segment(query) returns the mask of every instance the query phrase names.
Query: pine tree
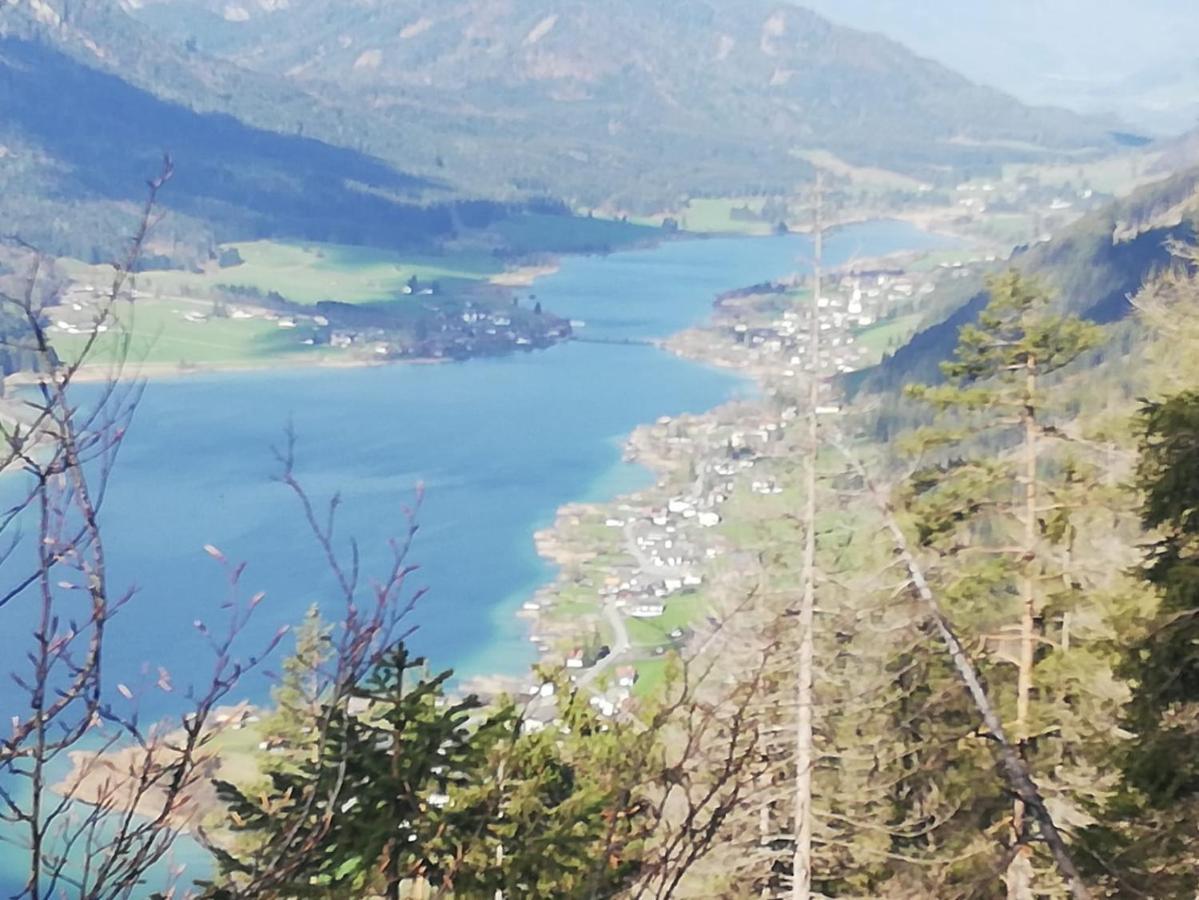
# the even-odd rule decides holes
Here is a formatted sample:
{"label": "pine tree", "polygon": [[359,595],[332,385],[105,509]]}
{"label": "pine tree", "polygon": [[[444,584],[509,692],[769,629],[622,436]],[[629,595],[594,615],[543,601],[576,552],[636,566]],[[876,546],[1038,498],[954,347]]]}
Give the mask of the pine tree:
{"label": "pine tree", "polygon": [[[1079,600],[1068,570],[1072,478],[1077,473],[1050,450],[1058,435],[1051,419],[1053,397],[1044,380],[1065,367],[1098,342],[1098,330],[1074,316],[1055,316],[1049,309],[1050,298],[1042,287],[1013,270],[989,282],[990,301],[975,324],[962,328],[954,360],[943,365],[947,385],[913,388],[912,395],[933,405],[941,415],[942,427],[917,432],[912,443],[933,457],[933,463],[919,471],[908,486],[908,502],[922,545],[942,555],[943,590],[955,615],[983,637],[991,664],[988,674],[997,684],[1006,678],[994,665],[1003,660],[1015,666],[1015,684],[1010,693],[1013,735],[1026,755],[1061,731],[1058,714],[1067,704],[1044,703],[1054,690],[1043,682],[1057,650],[1047,632],[1047,621]],[[1032,897],[1032,846],[1023,803],[1014,801],[1010,818],[1011,862],[1007,869],[1008,897],[1024,899]]]}
{"label": "pine tree", "polygon": [[[203,895],[211,900],[378,896],[389,900],[426,894],[510,898],[584,898],[612,896],[636,880],[657,818],[650,815],[650,798],[669,782],[670,772],[661,749],[662,726],[606,719],[590,704],[590,696],[558,678],[554,722],[536,729],[509,700],[486,709],[472,696],[455,702],[444,693],[450,672],[428,677],[423,659],[412,659],[402,644],[389,651],[346,707],[324,708],[303,732],[319,734],[315,750],[269,772],[269,785],[257,790],[217,783],[237,842],[215,849],[222,873]],[[641,711],[656,722],[653,706]]]}
{"label": "pine tree", "polygon": [[377,891],[389,900],[398,900],[405,879],[441,884],[449,862],[438,851],[438,840],[446,819],[445,793],[480,777],[489,747],[504,730],[505,714],[476,718],[482,704],[473,696],[452,703],[444,694],[450,671],[426,678],[423,660],[411,658],[402,643],[391,650],[354,694],[350,708],[325,709],[320,713],[319,747],[296,766],[271,772],[269,789],[249,793],[229,783],[217,784],[236,831],[250,850],[223,850],[217,854],[226,884],[213,892],[214,897],[252,896],[267,898]]}
{"label": "pine tree", "polygon": [[542,900],[612,896],[634,879],[639,871],[642,846],[649,835],[641,787],[657,756],[657,736],[639,727],[604,719],[589,702],[589,697],[563,678],[555,680],[558,700],[555,721],[546,727],[532,728],[511,709],[516,727],[489,749],[485,778],[450,793],[446,824],[439,841],[447,858],[455,860],[452,881],[454,891],[466,897],[497,897]]}
{"label": "pine tree", "polygon": [[1091,829],[1087,837],[1100,873],[1110,877],[1118,891],[1156,897],[1192,897],[1199,891],[1199,858],[1194,839],[1199,830],[1199,392],[1192,389],[1157,402],[1146,402],[1142,414],[1142,455],[1137,477],[1144,496],[1142,515],[1144,526],[1159,533],[1140,574],[1160,595],[1160,608],[1127,652],[1122,671],[1136,686],[1123,723],[1133,738],[1117,752],[1123,776],[1120,795],[1100,826]]}
{"label": "pine tree", "polygon": [[324,622],[317,607],[313,605],[309,608],[301,625],[295,631],[295,650],[283,663],[278,683],[272,689],[273,710],[263,720],[263,735],[269,751],[264,757],[264,768],[268,770],[287,763],[298,755],[308,756],[314,748],[314,736],[322,699],[321,694],[323,682],[322,668],[331,655],[331,627]]}

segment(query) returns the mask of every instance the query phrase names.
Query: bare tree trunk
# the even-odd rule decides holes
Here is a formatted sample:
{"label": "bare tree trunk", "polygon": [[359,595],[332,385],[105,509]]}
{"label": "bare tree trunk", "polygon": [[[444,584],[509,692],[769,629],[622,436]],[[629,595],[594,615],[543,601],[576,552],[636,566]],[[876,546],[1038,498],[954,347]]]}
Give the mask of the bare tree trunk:
{"label": "bare tree trunk", "polygon": [[819,303],[822,287],[823,222],[822,217],[822,178],[818,173],[816,188],[815,251],[813,286],[810,315],[808,427],[808,445],[806,449],[804,526],[805,534],[803,565],[804,578],[799,616],[799,649],[797,687],[797,720],[794,829],[795,839],[792,873],[792,900],[810,900],[812,873],[812,779],[814,762],[813,739],[813,681],[814,647],[817,458],[819,446],[819,423],[818,418],[820,365],[819,354]]}
{"label": "bare tree trunk", "polygon": [[[1038,455],[1035,405],[1034,401],[1037,379],[1036,359],[1031,354],[1027,362],[1025,407],[1021,416],[1024,428],[1024,533],[1021,584],[1022,605],[1015,730],[1016,748],[1021,754],[1030,736],[1030,713],[1033,684],[1037,610],[1036,605],[1035,564],[1037,553],[1037,506],[1038,494],[1037,467]],[[1032,900],[1032,879],[1031,852],[1025,833],[1025,803],[1018,796],[1013,800],[1012,833],[1011,839],[1014,852],[1006,873],[1007,895],[1010,900]]]}
{"label": "bare tree trunk", "polygon": [[896,547],[898,557],[909,573],[912,586],[925,606],[944,645],[992,740],[996,743],[1002,769],[1010,790],[1022,801],[1024,809],[1038,822],[1041,836],[1054,858],[1058,871],[1066,881],[1075,900],[1091,900],[1091,896],[1023,758],[1006,736],[1002,723],[990,700],[978,671],[940,607],[919,563],[911,551],[906,538],[896,519],[892,506],[871,479],[862,464],[843,442],[833,439],[836,445],[870,492]]}
{"label": "bare tree trunk", "polygon": [[[394,833],[387,846],[386,872],[387,882],[385,894],[388,900],[401,900],[402,876],[400,865],[400,837]],[[401,737],[402,725],[392,720],[392,742],[390,765],[390,772],[393,784],[399,784],[401,773]],[[391,817],[394,831],[398,831],[398,825],[403,816],[400,797],[394,797],[392,803]],[[401,667],[397,673],[396,698],[403,698],[403,685],[404,671]]]}

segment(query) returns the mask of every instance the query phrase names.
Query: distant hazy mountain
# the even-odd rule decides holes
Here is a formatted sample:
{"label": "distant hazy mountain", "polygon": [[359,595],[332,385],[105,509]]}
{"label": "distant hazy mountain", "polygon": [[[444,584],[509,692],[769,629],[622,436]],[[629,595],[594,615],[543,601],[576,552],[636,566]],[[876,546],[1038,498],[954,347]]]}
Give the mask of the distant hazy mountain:
{"label": "distant hazy mountain", "polygon": [[902,0],[794,0],[840,23],[882,33],[979,81],[1013,93],[1026,102],[1062,105],[1088,112],[1118,113],[1136,127],[1175,132],[1193,126],[1199,113],[1199,20],[1193,0]]}
{"label": "distant hazy mountain", "polygon": [[1199,49],[1194,57],[1165,64],[1154,65],[1111,83],[1098,86],[1083,97],[1078,107],[1117,111],[1149,129],[1168,133],[1199,125]]}
{"label": "distant hazy mountain", "polygon": [[[626,205],[656,205],[689,192],[729,193],[788,186],[806,174],[801,151],[825,148],[854,163],[885,166],[931,178],[950,178],[946,166],[982,167],[1010,159],[1112,146],[1104,123],[1057,111],[1030,108],[997,91],[980,87],[884,38],[832,25],[825,18],[774,0],[327,0],[126,0],[130,13],[194,61],[214,57],[261,75],[278,76],[345,114],[345,130],[354,143],[414,171],[444,175],[476,192],[545,192],[592,204],[615,198]],[[295,110],[247,109],[253,100],[242,97],[237,112],[276,127],[296,129]]]}

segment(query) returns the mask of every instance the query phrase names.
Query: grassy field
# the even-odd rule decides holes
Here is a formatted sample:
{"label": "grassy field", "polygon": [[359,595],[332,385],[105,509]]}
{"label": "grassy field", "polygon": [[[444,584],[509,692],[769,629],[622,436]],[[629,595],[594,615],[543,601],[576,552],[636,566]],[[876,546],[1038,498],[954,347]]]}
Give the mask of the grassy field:
{"label": "grassy field", "polygon": [[923,315],[916,313],[887,319],[856,334],[856,342],[859,347],[867,351],[869,355],[868,360],[872,364],[880,361],[885,353],[893,351],[911,337],[919,325]]}
{"label": "grassy field", "polygon": [[[243,320],[211,318],[204,322],[190,322],[182,317],[188,312],[208,313],[212,307],[208,301],[180,299],[122,301],[117,308],[118,324],[99,338],[89,359],[93,363],[109,363],[125,352],[125,335],[128,335],[127,356],[131,363],[188,366],[216,365],[242,367],[264,364],[292,354],[299,360],[330,350],[303,345],[302,340],[307,333],[304,329],[281,330],[274,322],[259,319]],[[53,344],[60,357],[69,362],[77,361],[84,348],[87,336],[59,332],[53,335]]]}
{"label": "grassy field", "polygon": [[916,259],[905,266],[909,271],[917,273],[926,273],[935,270],[943,263],[949,263],[962,262],[969,259],[974,254],[967,248],[951,248],[949,249],[932,250],[922,254]]}
{"label": "grassy field", "polygon": [[764,222],[734,217],[733,212],[739,208],[747,208],[755,212],[760,212],[765,202],[762,198],[742,197],[724,198],[693,198],[680,210],[631,219],[640,225],[659,227],[667,217],[675,218],[684,231],[699,234],[734,234],[764,236],[773,233],[773,223]]}
{"label": "grassy field", "polygon": [[1012,181],[1029,176],[1044,185],[1080,188],[1085,185],[1097,191],[1118,196],[1126,195],[1139,186],[1162,177],[1161,173],[1154,170],[1160,154],[1152,151],[1135,151],[1105,158],[1099,160],[1074,164],[1006,164],[1003,169],[1004,181]]}
{"label": "grassy field", "polygon": [[[737,546],[757,549],[765,546],[798,540],[796,526],[788,515],[801,506],[802,494],[795,482],[800,473],[798,465],[780,463],[770,469],[758,468],[749,476],[744,476],[722,512],[723,520],[717,530]],[[764,495],[752,493],[749,489],[748,481],[772,476],[783,489],[781,494]]]}
{"label": "grassy field", "polygon": [[682,212],[680,223],[686,230],[702,233],[732,233],[756,235],[767,235],[773,232],[773,223],[736,218],[733,214],[735,209],[745,207],[756,213],[761,211],[764,201],[760,199],[750,198],[693,198]]}
{"label": "grassy field", "polygon": [[654,647],[671,642],[670,632],[675,629],[687,627],[702,615],[707,608],[700,594],[675,597],[667,602],[663,616],[655,619],[645,619],[629,618],[626,623],[631,642],[634,647]]}
{"label": "grassy field", "polygon": [[220,779],[244,786],[252,785],[261,777],[259,744],[263,739],[263,727],[261,723],[250,723],[239,729],[226,728],[217,732],[207,750],[220,760]]}
{"label": "grassy field", "polygon": [[[424,288],[435,281],[452,292],[454,284],[483,281],[504,271],[504,264],[490,252],[488,240],[471,249],[460,249],[442,254],[420,254],[375,248],[310,242],[260,241],[223,244],[222,251],[236,251],[242,262],[223,267],[212,261],[203,271],[153,270],[136,275],[134,303],[121,303],[120,318],[125,331],[132,335],[128,353],[133,360],[155,365],[246,366],[269,363],[289,354],[307,358],[332,351],[307,347],[301,341],[311,333],[307,328],[283,329],[268,320],[211,318],[202,322],[186,321],[185,314],[211,315],[213,298],[223,290],[243,288],[265,295],[274,291],[293,303],[312,305],[327,300],[361,304],[404,299],[412,277]],[[516,253],[596,251],[630,246],[660,235],[658,230],[620,221],[548,215],[518,215],[491,226],[492,233]],[[60,264],[65,273],[81,284],[105,285],[111,280],[111,268],[67,260]],[[77,359],[87,338],[61,331],[53,336],[64,359]],[[97,362],[111,361],[122,350],[116,328],[97,345],[93,359]],[[73,316],[64,308],[64,318],[85,327],[84,316]]]}
{"label": "grassy field", "polygon": [[980,222],[980,230],[983,235],[996,241],[1005,246],[1012,246],[1033,240],[1037,237],[1035,216],[1027,213],[1006,213],[994,214],[988,213]]}
{"label": "grassy field", "polygon": [[922,182],[909,176],[881,168],[861,167],[846,162],[830,152],[823,150],[809,150],[796,152],[796,155],[824,171],[849,178],[854,185],[860,188],[882,191],[917,191],[924,187]]}
{"label": "grassy field", "polygon": [[[110,362],[121,351],[120,332],[130,334],[129,355],[133,361],[156,365],[241,366],[264,365],[287,356],[306,359],[335,352],[303,345],[309,328],[280,329],[275,321],[211,317],[212,299],[222,287],[247,287],[265,294],[275,291],[294,303],[311,304],[327,299],[359,304],[401,298],[410,278],[416,277],[421,285],[483,280],[503,270],[500,262],[481,250],[436,256],[393,252],[375,248],[313,243],[298,244],[258,241],[225,245],[239,253],[243,263],[222,268],[213,263],[202,272],[158,270],[139,273],[135,280],[136,298],[119,304],[118,314],[121,328],[115,328],[98,343],[93,356],[95,362]],[[61,266],[77,282],[104,285],[111,276],[110,268],[68,261]],[[76,360],[87,338],[61,331],[53,336],[55,345],[64,359]],[[188,313],[210,317],[204,322],[186,321]]]}
{"label": "grassy field", "polygon": [[638,674],[637,680],[633,689],[634,696],[641,698],[649,698],[657,695],[665,683],[668,672],[673,661],[666,657],[657,657],[652,659],[641,660],[634,664]]}
{"label": "grassy field", "polygon": [[503,270],[501,264],[483,251],[440,256],[424,256],[372,248],[312,243],[298,244],[258,241],[225,245],[241,254],[242,264],[223,268],[212,265],[200,274],[174,270],[144,272],[137,277],[138,288],[153,295],[202,296],[221,286],[247,287],[266,293],[274,290],[292,302],[310,304],[325,300],[358,303],[388,299],[400,295],[412,276],[421,282],[484,279]]}

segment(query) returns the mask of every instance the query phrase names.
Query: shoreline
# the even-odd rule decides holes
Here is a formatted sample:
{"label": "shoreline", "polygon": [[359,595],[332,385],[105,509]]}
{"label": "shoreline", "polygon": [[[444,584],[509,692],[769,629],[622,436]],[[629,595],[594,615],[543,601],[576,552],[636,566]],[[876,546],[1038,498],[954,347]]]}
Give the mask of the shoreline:
{"label": "shoreline", "polygon": [[[641,669],[657,672],[672,653],[703,637],[720,595],[734,582],[741,567],[735,535],[718,526],[729,515],[721,504],[750,489],[750,469],[754,479],[769,480],[774,494],[773,463],[781,449],[774,444],[794,411],[771,409],[772,382],[790,374],[783,356],[758,354],[734,339],[731,326],[737,315],[712,299],[703,319],[660,342],[659,348],[694,363],[737,375],[755,387],[751,399],[733,397],[702,413],[667,417],[636,427],[621,443],[624,460],[642,466],[653,479],[646,487],[596,501],[567,503],[555,510],[553,523],[531,535],[537,555],[552,568],[552,576],[535,589],[512,615],[525,625],[525,635],[537,645],[537,666],[565,666],[581,685],[593,689],[602,702],[625,702],[635,691],[649,690],[654,680]],[[459,683],[459,692],[525,697],[534,678],[523,659],[519,665],[468,677]],[[607,652],[585,665],[572,665],[570,657],[584,644],[602,645]],[[676,613],[663,618],[663,610],[639,618],[636,605],[655,603]],[[327,365],[331,368],[392,363],[356,359]],[[747,458],[725,451],[744,436]],[[599,677],[616,665],[616,689]],[[666,549],[673,542],[687,547],[687,552],[662,551],[664,530]],[[787,498],[752,498],[770,507]],[[700,469],[698,486],[688,469]],[[237,371],[231,367],[206,371]]]}
{"label": "shoreline", "polygon": [[[463,359],[435,356],[380,359],[348,354],[341,358],[305,359],[301,353],[291,353],[275,358],[265,357],[252,361],[197,363],[163,362],[85,363],[78,368],[71,381],[80,384],[107,383],[117,377],[141,381],[162,381],[217,374],[258,373],[269,371],[292,372],[304,370],[373,368],[397,365],[441,365],[500,355],[509,355],[530,348],[514,347],[505,354],[481,354]],[[977,239],[965,233],[943,228],[932,209],[878,216],[863,213],[838,222],[837,229],[875,221],[903,222],[929,234],[940,236],[968,245],[977,244]],[[554,256],[547,261],[522,264],[489,277],[487,283],[504,288],[531,288],[541,279],[558,274],[562,270],[561,256]],[[604,256],[650,248],[674,241],[731,238],[753,240],[777,235],[757,235],[733,231],[708,233],[674,232],[604,253],[563,254],[567,256]],[[24,387],[38,384],[41,380],[35,372],[20,371],[0,376],[0,387]],[[784,234],[810,235],[810,227],[792,228]],[[711,323],[711,313],[705,321],[690,327],[679,334],[703,328]],[[543,349],[570,342],[574,337],[554,341]],[[667,349],[678,334],[664,338],[661,345]],[[910,253],[903,250],[886,255],[883,259]],[[688,355],[690,361],[705,364],[705,360]],[[730,367],[717,364],[712,367],[728,372]]]}
{"label": "shoreline", "polygon": [[[172,362],[97,362],[81,364],[72,379],[72,383],[85,384],[107,383],[117,376],[139,381],[161,381],[216,374],[384,367],[394,365],[440,365],[548,348],[569,342],[573,338],[552,341],[545,347],[534,348],[515,346],[503,354],[480,354],[462,359],[451,357],[421,357],[378,359],[348,354],[341,358],[304,359],[302,353],[292,353],[275,358],[265,357],[253,361],[198,363]],[[557,274],[562,268],[561,257],[556,255],[547,261],[520,264],[486,279],[485,283],[504,288],[530,288],[543,278]],[[0,388],[32,386],[42,381],[36,372],[23,370],[0,376]],[[665,237],[632,245],[609,252],[616,253],[657,246]],[[584,257],[610,254],[580,253],[563,255]]]}
{"label": "shoreline", "polygon": [[[70,381],[80,384],[106,383],[115,378],[127,378],[137,381],[167,381],[205,375],[249,373],[310,371],[325,369],[381,368],[396,365],[428,366],[450,364],[458,361],[450,358],[425,358],[378,360],[361,357],[348,357],[344,359],[301,362],[289,360],[283,361],[265,361],[260,364],[224,363],[182,365],[175,363],[128,363],[117,366],[101,363],[86,364],[80,367]],[[42,379],[32,372],[17,372],[4,377],[4,387],[24,387],[40,384]]]}
{"label": "shoreline", "polygon": [[[528,638],[538,645],[538,659],[534,666],[563,666],[557,655],[564,642],[583,641],[588,632],[621,614],[624,603],[600,600],[577,617],[558,619],[549,615],[574,586],[574,576],[580,567],[595,565],[605,554],[606,549],[571,540],[570,531],[602,519],[614,532],[619,526],[628,546],[620,548],[635,559],[634,567],[598,564],[609,573],[606,582],[620,581],[620,575],[612,572],[647,574],[633,550],[636,541],[627,530],[634,520],[656,521],[655,508],[671,504],[659,497],[680,462],[660,442],[656,431],[676,423],[700,427],[738,411],[759,413],[761,400],[769,393],[768,371],[737,363],[720,352],[724,344],[715,333],[722,310],[715,296],[705,319],[656,343],[657,349],[697,365],[736,376],[753,387],[753,398],[732,397],[701,413],[664,416],[654,422],[640,424],[621,441],[623,463],[639,465],[653,478],[650,486],[601,500],[568,502],[556,509],[553,523],[534,532],[532,539],[538,556],[555,570],[551,580],[537,588],[514,616],[526,625]],[[482,694],[500,685],[510,693],[521,683],[520,675],[495,673],[469,679],[462,688]],[[626,646],[596,665],[583,669],[575,679],[589,683],[615,662],[628,662],[637,648]],[[724,540],[717,537],[707,549],[709,561],[727,551]],[[699,338],[708,352],[700,352],[695,339]],[[630,692],[620,691],[626,700]]]}
{"label": "shoreline", "polygon": [[[730,468],[723,454],[723,440],[714,442],[711,435],[757,431],[765,436],[756,457],[768,470],[776,452],[767,446],[796,414],[794,409],[773,410],[767,401],[793,374],[796,360],[787,353],[757,351],[738,341],[732,326],[741,320],[740,304],[725,305],[716,296],[705,319],[658,342],[659,348],[689,362],[734,375],[753,385],[755,395],[748,399],[733,398],[701,413],[661,419],[640,425],[622,440],[624,460],[643,466],[653,477],[653,486],[594,502],[565,504],[556,511],[553,524],[534,533],[533,540],[539,557],[555,569],[553,579],[537,589],[515,617],[527,623],[530,639],[538,644],[539,664],[562,665],[564,642],[580,642],[623,603],[607,590],[617,581],[621,592],[629,582],[629,573],[646,574],[632,539],[617,550],[617,559],[597,564],[605,554],[605,540],[595,526],[597,522],[628,528],[634,520],[658,525],[669,520],[659,513],[677,502],[669,496],[687,488],[676,476],[680,469],[697,470]],[[737,552],[716,534],[713,540],[699,543],[707,557],[692,572],[708,579],[719,567],[709,563],[726,552]],[[606,586],[585,603],[579,601],[580,569],[599,568]],[[927,233],[948,237],[963,249],[976,243],[968,237],[932,230],[917,217],[894,216],[891,220],[903,221]],[[864,346],[847,349],[845,362],[862,369],[876,363]],[[682,438],[667,434],[672,429],[693,435],[692,450],[680,456],[671,445]],[[928,252],[917,248],[897,250],[868,259],[872,262],[887,261]],[[555,606],[567,606],[576,611],[573,616],[554,615]],[[765,316],[752,312],[763,328],[777,313]],[[833,269],[848,273],[857,259]],[[580,532],[590,529],[595,539],[578,537]],[[592,668],[584,668],[581,677],[591,678]],[[708,504],[708,515],[723,507]],[[735,477],[724,483],[731,494]],[[758,493],[779,493],[772,480],[772,488]],[[750,302],[763,298],[750,291]],[[881,326],[890,319],[874,320]]]}
{"label": "shoreline", "polygon": [[560,262],[556,259],[551,262],[518,266],[497,275],[491,276],[488,280],[491,284],[509,288],[533,286],[538,279],[558,273],[561,269]]}

